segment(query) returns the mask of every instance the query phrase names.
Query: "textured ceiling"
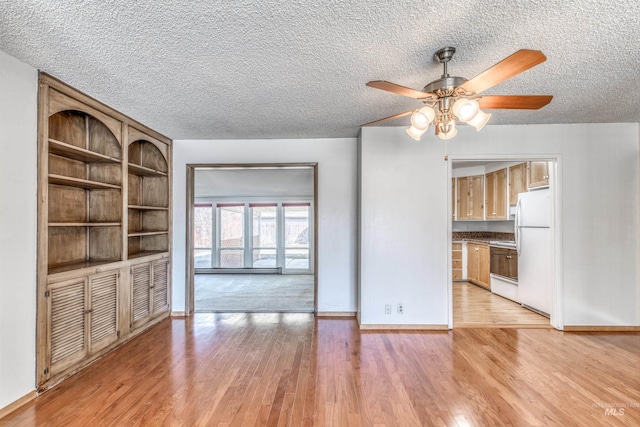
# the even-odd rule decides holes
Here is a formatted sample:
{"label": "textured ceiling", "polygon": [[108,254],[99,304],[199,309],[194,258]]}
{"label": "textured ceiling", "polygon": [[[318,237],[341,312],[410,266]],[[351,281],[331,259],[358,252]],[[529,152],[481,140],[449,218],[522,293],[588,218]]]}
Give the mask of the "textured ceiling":
{"label": "textured ceiling", "polygon": [[[485,92],[489,94],[553,94],[553,102],[539,111],[494,110],[490,124],[609,122],[640,122],[639,90],[636,84],[640,77],[640,2],[633,0],[610,1],[604,0],[452,0],[444,3],[419,0],[326,0],[247,0],[227,1],[129,0],[59,1],[3,0],[0,4],[0,50],[53,75],[174,139],[355,137],[361,124],[420,106],[420,102],[364,86],[368,80],[386,80],[418,89],[441,75],[441,66],[432,60],[433,52],[446,45],[458,48],[449,68],[451,74],[471,78],[522,47],[544,51],[548,61]],[[389,125],[404,125],[407,118],[394,121]]]}

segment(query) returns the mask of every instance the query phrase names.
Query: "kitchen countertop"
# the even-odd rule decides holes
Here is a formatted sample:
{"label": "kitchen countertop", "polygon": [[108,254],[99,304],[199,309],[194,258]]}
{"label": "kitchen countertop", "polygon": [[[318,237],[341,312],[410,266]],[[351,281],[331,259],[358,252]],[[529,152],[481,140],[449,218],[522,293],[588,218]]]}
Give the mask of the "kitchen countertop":
{"label": "kitchen countertop", "polygon": [[501,232],[477,231],[452,231],[452,240],[457,241],[473,240],[484,241],[515,241],[515,233]]}
{"label": "kitchen countertop", "polygon": [[[515,237],[513,233],[485,232],[452,232],[452,242],[466,242],[475,243],[508,248],[513,248],[515,244]],[[506,242],[506,244],[494,243],[490,242]]]}

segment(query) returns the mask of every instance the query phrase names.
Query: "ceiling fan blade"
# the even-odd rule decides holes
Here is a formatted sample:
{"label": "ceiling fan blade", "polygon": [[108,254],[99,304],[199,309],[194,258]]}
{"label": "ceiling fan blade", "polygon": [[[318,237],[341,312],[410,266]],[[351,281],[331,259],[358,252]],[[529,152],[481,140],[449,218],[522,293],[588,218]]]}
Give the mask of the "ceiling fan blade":
{"label": "ceiling fan blade", "polygon": [[543,62],[546,60],[546,56],[540,51],[534,50],[522,49],[501,61],[465,83],[461,86],[464,90],[472,92],[477,94],[494,86]]}
{"label": "ceiling fan blade", "polygon": [[407,111],[391,116],[371,122],[361,125],[362,126],[367,126],[380,123],[385,121],[394,119],[406,116],[412,114],[412,113],[417,110],[415,109]]}
{"label": "ceiling fan blade", "polygon": [[487,109],[533,109],[531,110],[539,109],[548,104],[552,100],[553,96],[549,95],[516,95],[512,96],[483,96],[478,100],[480,108]]}
{"label": "ceiling fan blade", "polygon": [[437,96],[434,94],[420,91],[416,90],[390,82],[377,80],[379,81],[371,81],[365,84],[367,86],[383,90],[397,94],[417,99],[431,98],[435,98]]}

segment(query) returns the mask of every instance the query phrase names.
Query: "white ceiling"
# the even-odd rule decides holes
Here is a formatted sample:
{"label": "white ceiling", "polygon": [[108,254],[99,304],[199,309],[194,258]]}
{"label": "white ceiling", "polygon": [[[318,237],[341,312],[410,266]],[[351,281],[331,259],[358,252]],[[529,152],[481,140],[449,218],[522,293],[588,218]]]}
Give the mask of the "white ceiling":
{"label": "white ceiling", "polygon": [[[548,61],[484,93],[489,94],[553,94],[553,102],[539,111],[494,110],[490,124],[610,122],[639,122],[640,38],[640,1],[634,0],[609,1],[605,0],[453,0],[441,3],[421,0],[340,0],[320,1],[239,0],[235,1],[121,0],[68,1],[3,0],[0,4],[0,50],[53,75],[172,138],[177,139],[228,139],[330,137],[354,137],[361,124],[420,106],[420,102],[364,86],[368,80],[386,80],[418,89],[441,75],[441,66],[431,59],[434,52],[445,45],[458,48],[448,72],[469,79],[522,47],[542,50]],[[407,118],[388,123],[392,125],[405,125]]]}
{"label": "white ceiling", "polygon": [[245,198],[257,197],[266,198],[272,198],[276,201],[288,197],[314,197],[314,171],[312,167],[294,168],[256,168],[234,169],[223,168],[213,169],[196,169],[195,176],[195,198],[213,197],[218,198],[236,198],[241,201]]}

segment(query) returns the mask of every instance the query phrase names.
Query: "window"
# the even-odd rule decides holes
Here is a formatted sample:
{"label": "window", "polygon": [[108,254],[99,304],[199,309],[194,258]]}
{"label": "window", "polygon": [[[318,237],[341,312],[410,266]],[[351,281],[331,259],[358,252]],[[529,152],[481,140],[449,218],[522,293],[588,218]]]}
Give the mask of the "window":
{"label": "window", "polygon": [[252,263],[252,267],[257,268],[273,268],[277,267],[277,204],[250,204],[252,215],[252,246],[253,250]]}
{"label": "window", "polygon": [[300,269],[309,270],[310,244],[310,203],[303,203],[301,204],[283,204],[284,212],[284,241],[285,269]]}
{"label": "window", "polygon": [[219,267],[224,268],[244,268],[244,205],[224,205],[218,204],[220,215]]}
{"label": "window", "polygon": [[313,266],[310,260],[313,256],[313,214],[311,202],[262,202],[252,203],[244,202],[220,203],[204,201],[194,206],[194,253],[196,269],[213,269],[222,268],[247,269],[254,268],[273,269],[280,268],[285,272],[296,273],[313,273]]}
{"label": "window", "polygon": [[212,268],[213,238],[214,234],[213,221],[213,210],[211,204],[197,204],[194,208],[194,252],[195,268]]}

